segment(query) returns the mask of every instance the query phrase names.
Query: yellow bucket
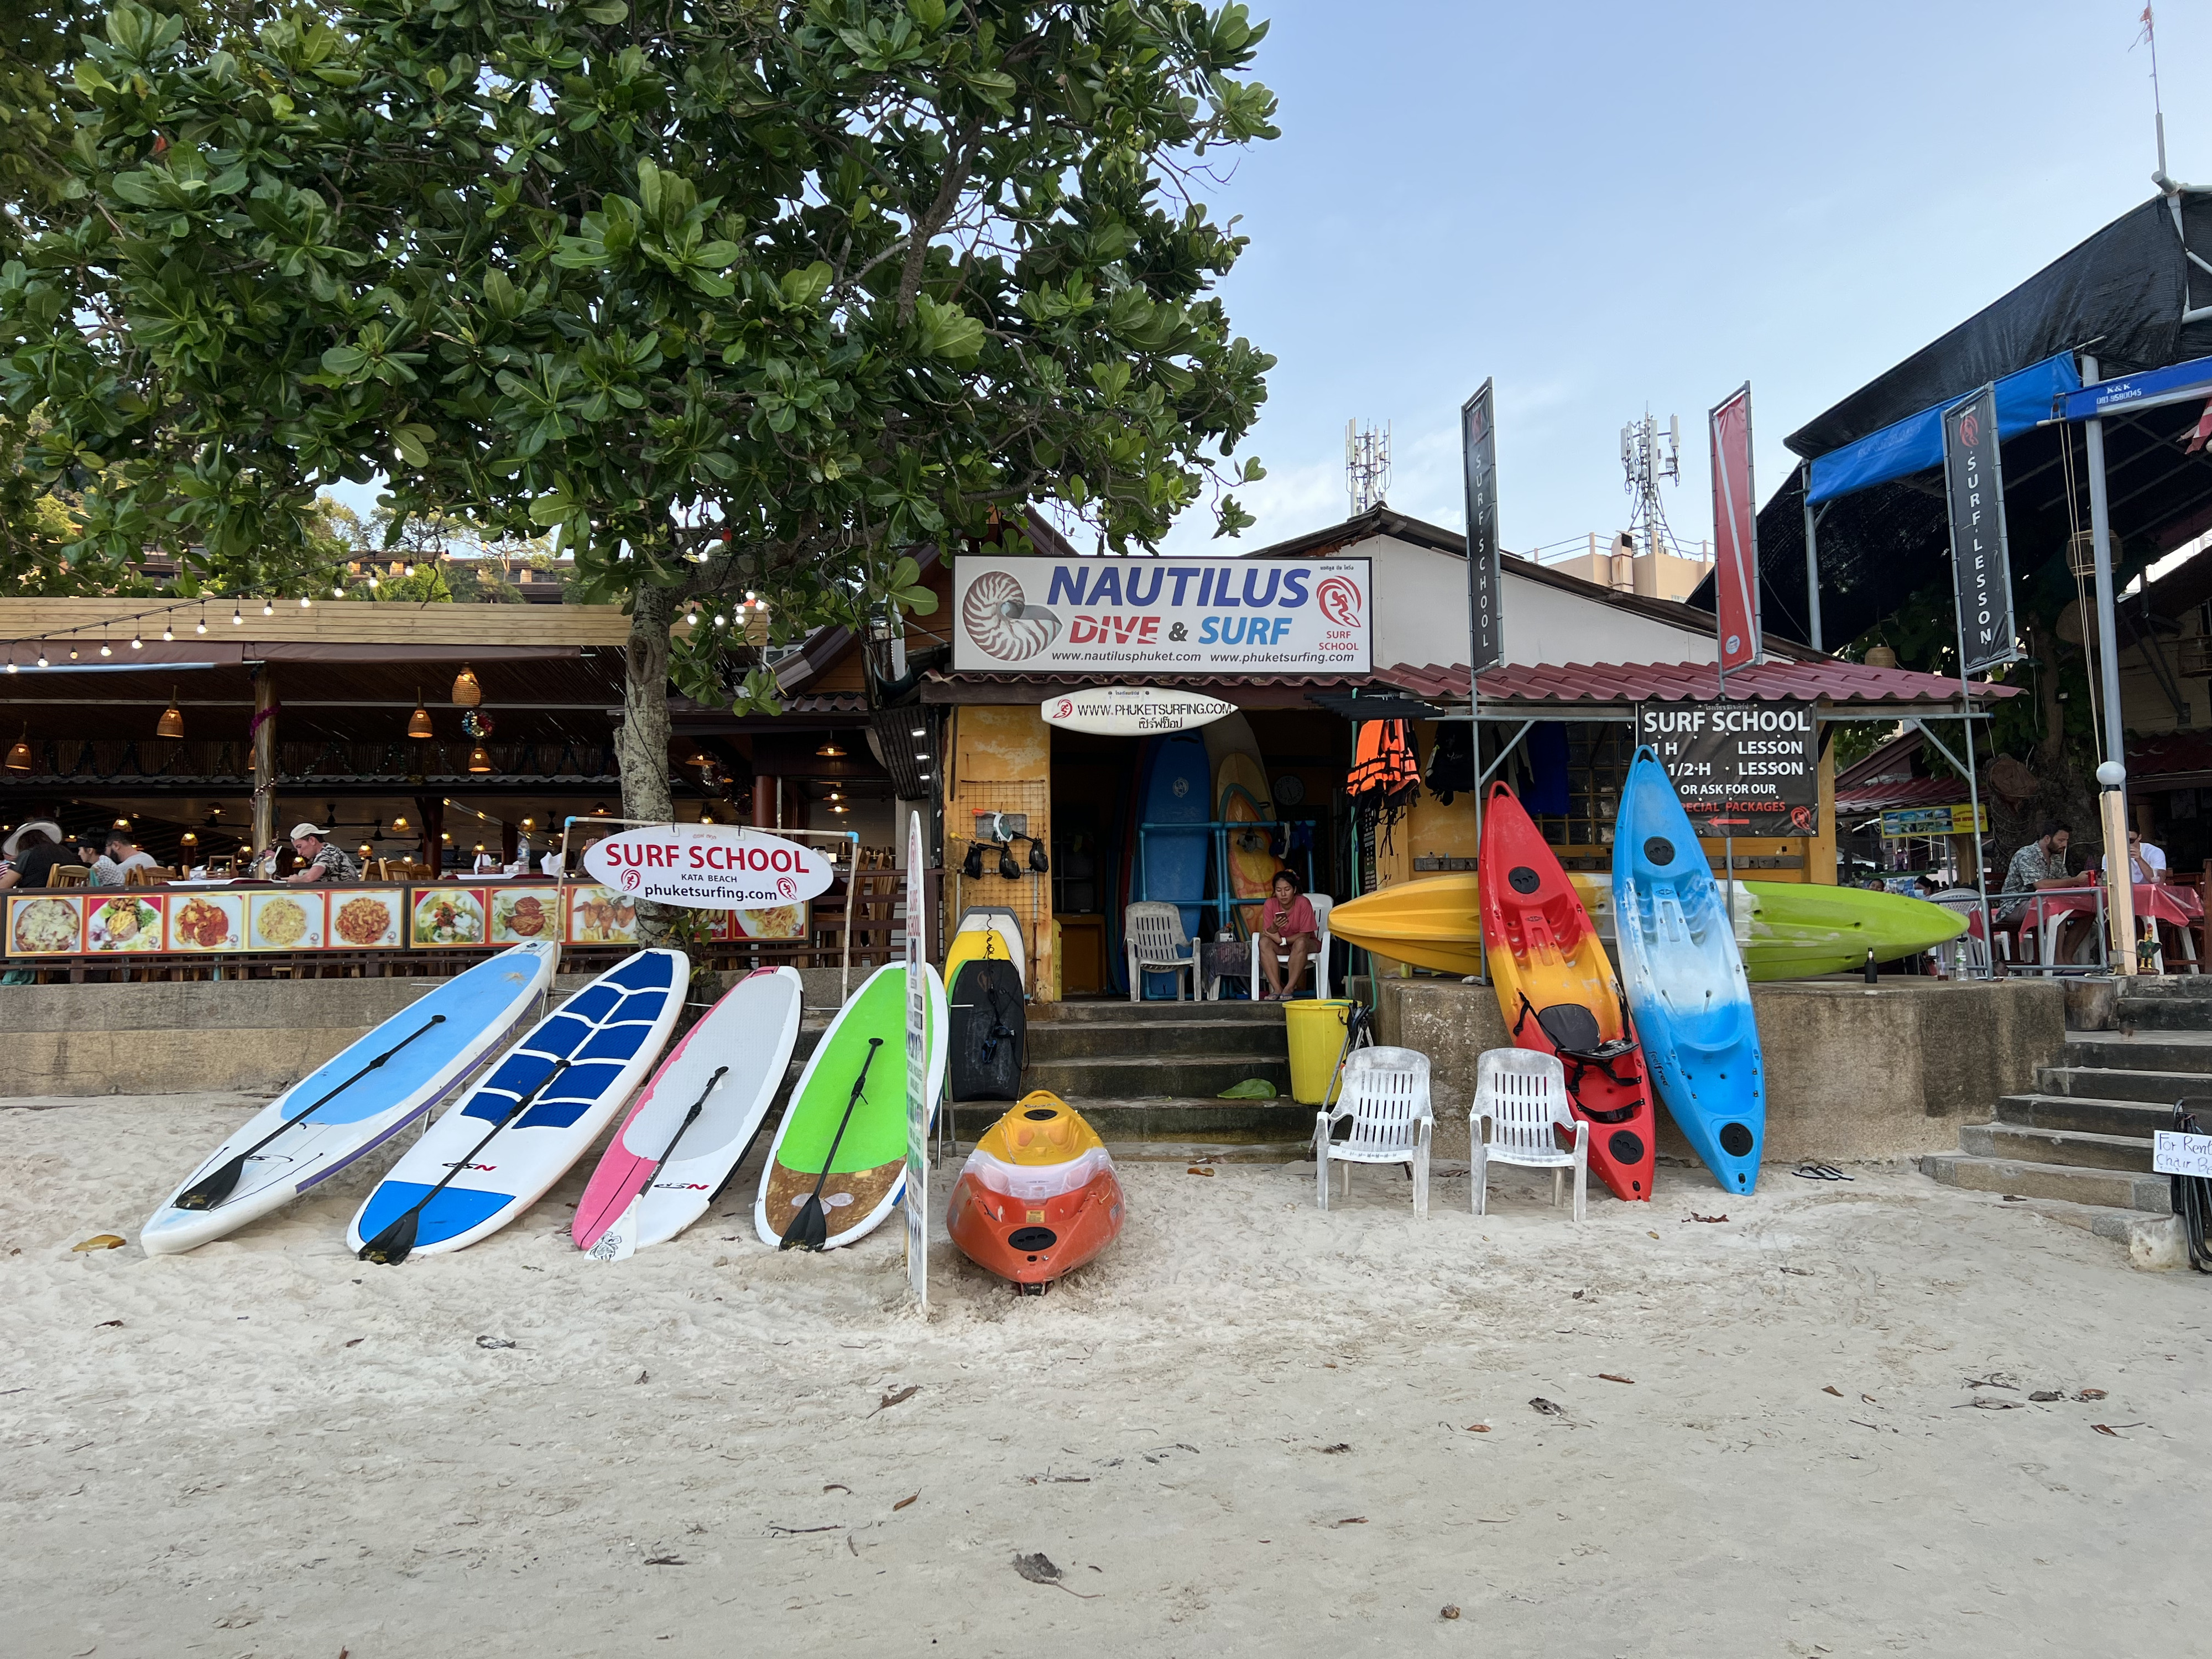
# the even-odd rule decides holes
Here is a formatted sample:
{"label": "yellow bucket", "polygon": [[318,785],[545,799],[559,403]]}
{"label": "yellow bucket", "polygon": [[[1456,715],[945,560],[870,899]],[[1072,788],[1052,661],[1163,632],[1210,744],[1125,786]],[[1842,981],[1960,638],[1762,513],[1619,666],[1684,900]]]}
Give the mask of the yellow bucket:
{"label": "yellow bucket", "polygon": [[1354,1003],[1346,998],[1319,1000],[1298,1000],[1284,1004],[1287,1027],[1291,1097],[1297,1103],[1312,1106],[1334,1103],[1334,1072],[1343,1048],[1348,1015]]}

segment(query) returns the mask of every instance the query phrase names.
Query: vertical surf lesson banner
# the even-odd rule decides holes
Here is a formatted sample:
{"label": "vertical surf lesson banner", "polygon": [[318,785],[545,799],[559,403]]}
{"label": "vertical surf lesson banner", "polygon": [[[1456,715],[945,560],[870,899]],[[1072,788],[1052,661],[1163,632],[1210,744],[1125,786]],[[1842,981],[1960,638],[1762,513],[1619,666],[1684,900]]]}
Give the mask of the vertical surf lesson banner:
{"label": "vertical surf lesson banner", "polygon": [[1497,492],[1492,381],[1486,379],[1480,389],[1462,406],[1468,573],[1471,676],[1478,676],[1502,662],[1501,569]]}
{"label": "vertical surf lesson banner", "polygon": [[919,1306],[927,1313],[929,1103],[927,1100],[927,1005],[922,832],[919,811],[910,812],[905,887],[906,921],[906,988],[907,1116],[906,1182],[903,1200],[908,1279]]}
{"label": "vertical surf lesson banner", "polygon": [[1763,661],[1756,527],[1756,507],[1752,465],[1751,390],[1748,383],[1709,413],[1717,562],[1716,576],[1717,631],[1722,672]]}
{"label": "vertical surf lesson banner", "polygon": [[2002,475],[1996,400],[1994,386],[1988,386],[1944,412],[1943,422],[1945,472],[1960,645],[1962,677],[2016,659]]}

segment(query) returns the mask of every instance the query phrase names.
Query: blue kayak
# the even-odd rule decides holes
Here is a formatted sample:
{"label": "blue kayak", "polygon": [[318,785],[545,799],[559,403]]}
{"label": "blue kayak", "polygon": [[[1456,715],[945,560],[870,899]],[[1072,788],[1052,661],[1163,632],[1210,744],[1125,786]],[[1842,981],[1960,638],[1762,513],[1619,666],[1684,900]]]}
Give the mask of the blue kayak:
{"label": "blue kayak", "polygon": [[1697,1153],[1724,1189],[1747,1194],[1755,1188],[1765,1121],[1763,1063],[1748,987],[1726,904],[1671,781],[1651,749],[1638,748],[1627,775],[1615,828],[1612,874],[1616,939],[1626,994],[1659,1097]]}

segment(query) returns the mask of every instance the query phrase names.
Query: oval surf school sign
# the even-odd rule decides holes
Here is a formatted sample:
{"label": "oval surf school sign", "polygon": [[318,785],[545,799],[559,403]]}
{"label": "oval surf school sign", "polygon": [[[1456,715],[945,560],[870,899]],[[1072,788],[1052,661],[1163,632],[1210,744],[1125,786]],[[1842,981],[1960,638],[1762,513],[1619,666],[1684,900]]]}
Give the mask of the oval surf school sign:
{"label": "oval surf school sign", "polygon": [[1147,687],[1100,689],[1046,699],[1042,705],[1042,718],[1048,724],[1081,732],[1108,736],[1144,736],[1176,732],[1200,726],[1237,712],[1236,704],[1191,692]]}
{"label": "oval surf school sign", "polygon": [[810,848],[770,834],[736,826],[680,824],[629,830],[593,844],[584,855],[584,868],[596,881],[626,895],[682,908],[762,908],[802,902],[823,893],[835,879],[830,862]]}

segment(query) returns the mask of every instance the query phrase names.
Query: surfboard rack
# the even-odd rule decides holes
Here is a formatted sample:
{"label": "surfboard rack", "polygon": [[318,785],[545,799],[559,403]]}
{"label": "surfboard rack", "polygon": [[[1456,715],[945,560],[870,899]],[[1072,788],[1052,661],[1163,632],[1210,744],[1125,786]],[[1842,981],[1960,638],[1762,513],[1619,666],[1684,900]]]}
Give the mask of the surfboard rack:
{"label": "surfboard rack", "polygon": [[[1232,912],[1239,908],[1264,902],[1264,897],[1237,898],[1230,891],[1228,836],[1232,833],[1264,830],[1291,830],[1293,822],[1284,819],[1139,823],[1136,901],[1152,900],[1146,858],[1146,840],[1150,832],[1188,834],[1202,829],[1212,833],[1215,897],[1194,901],[1161,896],[1161,901],[1214,909],[1216,930],[1231,929]],[[1305,891],[1312,890],[1314,869],[1313,848],[1310,842],[1305,849]]]}

